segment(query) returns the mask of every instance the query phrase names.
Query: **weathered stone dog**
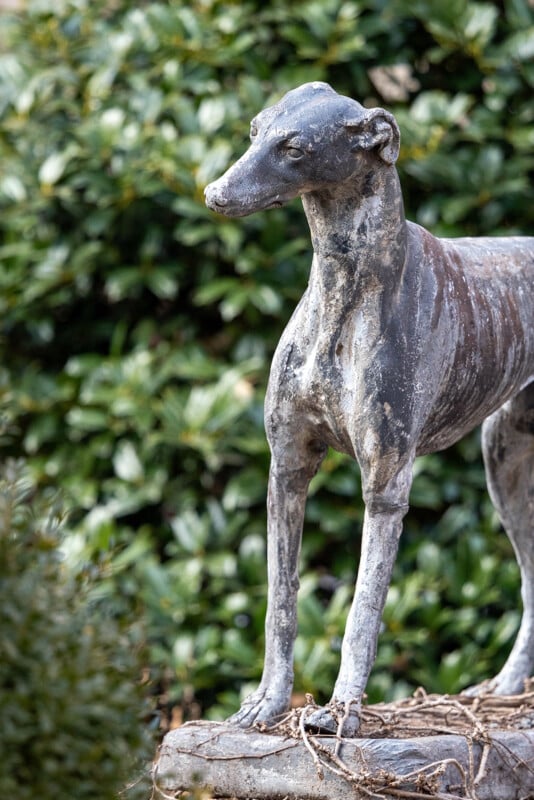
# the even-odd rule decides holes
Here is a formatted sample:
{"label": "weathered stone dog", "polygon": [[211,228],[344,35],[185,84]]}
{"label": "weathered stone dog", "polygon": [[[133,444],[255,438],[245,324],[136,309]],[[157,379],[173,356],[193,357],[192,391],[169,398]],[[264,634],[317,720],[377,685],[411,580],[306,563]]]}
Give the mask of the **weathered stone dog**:
{"label": "weathered stone dog", "polygon": [[439,239],[406,219],[395,163],[399,149],[399,129],[393,116],[382,108],[367,109],[323,83],[310,83],[287,93],[279,103],[261,112],[251,123],[252,146],[239,161],[205,191],[209,208],[232,217],[279,206],[300,194],[311,232],[314,253],[309,284],[281,339],[273,360],[265,410],[265,422],[272,455],[268,497],[268,600],[265,666],[259,689],[246,699],[233,720],[241,726],[272,720],[287,709],[293,680],[293,646],[296,633],[297,564],[308,484],[329,446],[358,459],[366,508],[359,572],[342,648],[341,665],[330,704],[311,713],[309,725],[351,736],[358,730],[361,698],[375,657],[379,627],[408,500],[415,456],[446,448],[483,421],[483,446],[489,491],[517,555],[522,577],[523,620],[515,645],[503,669],[488,685],[498,694],[517,693],[534,668],[534,237]]}

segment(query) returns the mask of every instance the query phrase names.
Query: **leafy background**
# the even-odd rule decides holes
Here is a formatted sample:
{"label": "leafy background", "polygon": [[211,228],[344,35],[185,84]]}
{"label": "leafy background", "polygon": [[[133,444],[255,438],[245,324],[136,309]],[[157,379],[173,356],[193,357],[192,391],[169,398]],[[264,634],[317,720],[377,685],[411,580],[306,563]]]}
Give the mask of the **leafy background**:
{"label": "leafy background", "polygon": [[[409,217],[443,236],[533,233],[534,11],[532,0],[389,0],[239,0],[132,2],[128,0],[32,0],[23,12],[2,16],[0,30],[0,267],[2,458],[22,456],[39,490],[61,488],[69,514],[65,551],[73,563],[95,564],[103,572],[98,591],[117,617],[133,608],[146,620],[152,688],[167,718],[227,715],[260,676],[265,602],[265,493],[269,458],[262,426],[262,405],[270,360],[281,331],[306,285],[311,246],[299,202],[237,222],[216,216],[203,206],[203,188],[245,150],[250,117],[301,82],[319,79],[368,105],[384,105],[396,114],[403,134],[399,166]],[[518,576],[509,545],[488,502],[476,432],[446,453],[419,459],[393,586],[388,598],[377,662],[368,688],[370,700],[391,699],[421,684],[429,691],[452,692],[494,674],[506,656],[518,625]],[[357,566],[363,509],[356,466],[332,451],[313,482],[305,526],[295,689],[327,700],[336,673],[341,638]]]}

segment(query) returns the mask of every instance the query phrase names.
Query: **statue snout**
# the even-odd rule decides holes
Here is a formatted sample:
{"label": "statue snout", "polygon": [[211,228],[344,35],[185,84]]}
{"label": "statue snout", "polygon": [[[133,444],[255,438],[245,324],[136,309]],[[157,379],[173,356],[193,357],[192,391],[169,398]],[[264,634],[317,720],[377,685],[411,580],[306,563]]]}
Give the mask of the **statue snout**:
{"label": "statue snout", "polygon": [[229,200],[228,195],[225,193],[224,186],[219,179],[209,184],[205,188],[204,193],[206,205],[212,210],[215,211],[223,212],[228,205]]}

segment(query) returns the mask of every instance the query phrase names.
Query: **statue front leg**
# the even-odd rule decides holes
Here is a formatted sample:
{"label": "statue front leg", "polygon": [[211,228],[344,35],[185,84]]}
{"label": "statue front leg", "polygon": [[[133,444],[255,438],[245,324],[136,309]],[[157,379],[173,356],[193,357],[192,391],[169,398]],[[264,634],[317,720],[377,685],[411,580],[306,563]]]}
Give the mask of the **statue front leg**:
{"label": "statue front leg", "polygon": [[308,727],[352,737],[358,731],[362,698],[375,658],[383,611],[398,548],[398,543],[402,530],[402,520],[408,508],[408,496],[411,483],[412,459],[389,484],[387,490],[377,494],[366,492],[366,504],[359,569],[352,605],[348,617],[342,647],[340,669],[331,700],[327,706],[318,709],[306,719]]}
{"label": "statue front leg", "polygon": [[277,463],[274,458],[271,465],[268,494],[268,592],[265,631],[265,655],[263,675],[258,689],[245,699],[239,711],[229,719],[242,727],[249,727],[259,722],[273,722],[288,710],[293,686],[293,651],[297,628],[297,594],[299,585],[298,564],[307,491],[310,480],[323,457],[309,452],[300,467],[294,467],[294,452],[291,465]]}

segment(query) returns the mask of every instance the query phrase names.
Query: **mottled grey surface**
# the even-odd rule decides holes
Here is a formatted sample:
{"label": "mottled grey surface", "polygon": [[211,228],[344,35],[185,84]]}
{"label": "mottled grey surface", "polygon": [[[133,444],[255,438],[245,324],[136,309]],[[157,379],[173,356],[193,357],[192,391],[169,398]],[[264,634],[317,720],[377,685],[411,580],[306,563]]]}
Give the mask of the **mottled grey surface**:
{"label": "mottled grey surface", "polygon": [[509,659],[490,687],[497,693],[519,692],[534,663],[534,237],[439,239],[405,219],[396,166],[400,136],[394,116],[381,108],[367,109],[323,83],[309,83],[287,93],[278,104],[261,112],[251,124],[252,146],[236,164],[205,190],[209,208],[232,217],[276,207],[300,195],[310,228],[314,252],[309,285],[284,332],[273,359],[265,410],[265,424],[272,455],[268,497],[268,599],[265,665],[261,684],[232,719],[242,727],[273,719],[287,708],[293,683],[293,648],[296,631],[297,566],[307,489],[329,446],[358,459],[366,508],[359,572],[343,643],[340,669],[330,704],[315,714],[312,724],[327,731],[335,729],[342,714],[345,736],[356,733],[361,699],[375,656],[381,617],[409,497],[415,456],[446,448],[483,421],[483,446],[490,494],[515,549],[521,569],[524,610],[521,629]]}

